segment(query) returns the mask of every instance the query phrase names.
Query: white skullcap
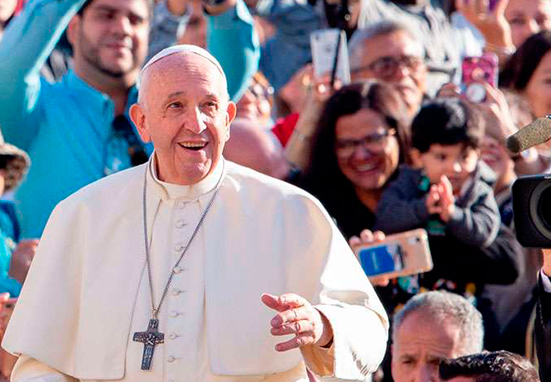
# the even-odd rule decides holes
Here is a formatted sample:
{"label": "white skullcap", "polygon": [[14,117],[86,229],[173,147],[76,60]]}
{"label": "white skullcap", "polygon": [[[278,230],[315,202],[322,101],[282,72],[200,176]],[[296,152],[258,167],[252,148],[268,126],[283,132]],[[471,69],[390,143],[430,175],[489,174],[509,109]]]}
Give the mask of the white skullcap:
{"label": "white skullcap", "polygon": [[180,45],[175,45],[164,49],[151,58],[143,67],[140,73],[138,80],[138,86],[140,83],[143,75],[146,69],[158,61],[170,55],[182,52],[187,52],[196,54],[206,59],[212,63],[220,71],[227,86],[227,82],[225,74],[220,64],[217,59],[213,56],[206,50],[194,45],[189,45],[184,44]]}

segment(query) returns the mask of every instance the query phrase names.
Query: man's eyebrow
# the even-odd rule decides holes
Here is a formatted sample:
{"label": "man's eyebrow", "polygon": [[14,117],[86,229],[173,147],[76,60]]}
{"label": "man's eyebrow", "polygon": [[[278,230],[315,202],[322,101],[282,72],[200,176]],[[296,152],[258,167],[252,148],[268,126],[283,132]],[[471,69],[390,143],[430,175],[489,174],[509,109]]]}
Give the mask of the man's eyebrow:
{"label": "man's eyebrow", "polygon": [[184,91],[179,91],[171,93],[166,97],[166,99],[170,99],[185,95],[187,93]]}
{"label": "man's eyebrow", "polygon": [[138,17],[138,18],[143,20],[147,19],[147,16],[142,15],[131,10],[127,9],[122,9],[111,6],[107,4],[101,4],[94,8],[95,11],[104,11],[116,13],[127,13],[134,17]]}

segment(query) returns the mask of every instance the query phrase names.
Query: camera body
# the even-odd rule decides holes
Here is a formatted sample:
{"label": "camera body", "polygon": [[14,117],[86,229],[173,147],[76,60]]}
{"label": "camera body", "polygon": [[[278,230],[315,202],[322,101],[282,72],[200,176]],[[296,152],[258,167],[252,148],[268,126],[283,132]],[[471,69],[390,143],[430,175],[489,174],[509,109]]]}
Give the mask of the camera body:
{"label": "camera body", "polygon": [[546,174],[542,175],[524,176],[517,179],[513,185],[512,189],[514,218],[517,240],[525,247],[551,248],[551,174]]}

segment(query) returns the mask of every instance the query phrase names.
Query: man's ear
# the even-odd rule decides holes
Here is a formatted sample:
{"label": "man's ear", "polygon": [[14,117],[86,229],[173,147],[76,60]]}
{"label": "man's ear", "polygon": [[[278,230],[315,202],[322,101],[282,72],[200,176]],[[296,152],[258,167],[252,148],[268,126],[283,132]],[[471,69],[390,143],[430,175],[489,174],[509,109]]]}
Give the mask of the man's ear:
{"label": "man's ear", "polygon": [[80,15],[76,14],[71,20],[67,28],[67,38],[73,49],[75,48],[75,44],[76,36],[80,33],[81,23],[82,20]]}
{"label": "man's ear", "polygon": [[146,117],[144,112],[142,106],[137,103],[132,105],[129,111],[131,119],[137,128],[139,134],[143,142],[147,143],[151,142],[151,138],[146,126]]}
{"label": "man's ear", "polygon": [[414,148],[411,148],[410,151],[410,156],[412,163],[413,167],[417,169],[422,168],[421,154],[419,150]]}
{"label": "man's ear", "polygon": [[227,106],[226,115],[226,141],[229,140],[230,136],[230,130],[231,124],[235,118],[237,110],[237,107],[235,103],[231,101],[229,101]]}

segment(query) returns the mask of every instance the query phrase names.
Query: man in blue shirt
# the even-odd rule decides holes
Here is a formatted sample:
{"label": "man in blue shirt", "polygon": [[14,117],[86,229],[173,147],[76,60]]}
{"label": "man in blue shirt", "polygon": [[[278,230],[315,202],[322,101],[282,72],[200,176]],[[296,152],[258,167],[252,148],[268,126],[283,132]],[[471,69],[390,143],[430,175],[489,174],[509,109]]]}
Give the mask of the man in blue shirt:
{"label": "man in blue shirt", "polygon": [[[135,85],[139,71],[146,57],[153,0],[32,0],[21,15],[11,23],[0,45],[0,124],[6,140],[26,150],[30,155],[33,165],[25,181],[16,193],[16,202],[23,216],[22,225],[23,237],[39,237],[54,206],[61,200],[82,187],[104,176],[140,163],[151,153],[151,147],[142,144],[128,118],[128,109],[136,101],[137,91]],[[227,45],[229,39],[238,40],[246,59],[237,62],[235,73],[243,78],[256,69],[250,64],[257,55],[257,46],[250,17],[241,3],[235,5],[235,0],[227,0],[225,4],[212,6],[212,8],[234,8],[211,21],[216,29],[216,22],[223,23],[232,20],[231,31],[226,28],[214,42]],[[39,76],[39,70],[68,24],[68,38],[74,48],[74,68],[58,83],[50,84]],[[244,80],[228,80],[234,84],[232,96],[239,92]],[[157,32],[165,30],[170,20],[158,23]],[[166,41],[165,46],[172,44],[178,35],[174,32],[172,41]],[[222,62],[228,63],[228,59],[221,58]]]}

